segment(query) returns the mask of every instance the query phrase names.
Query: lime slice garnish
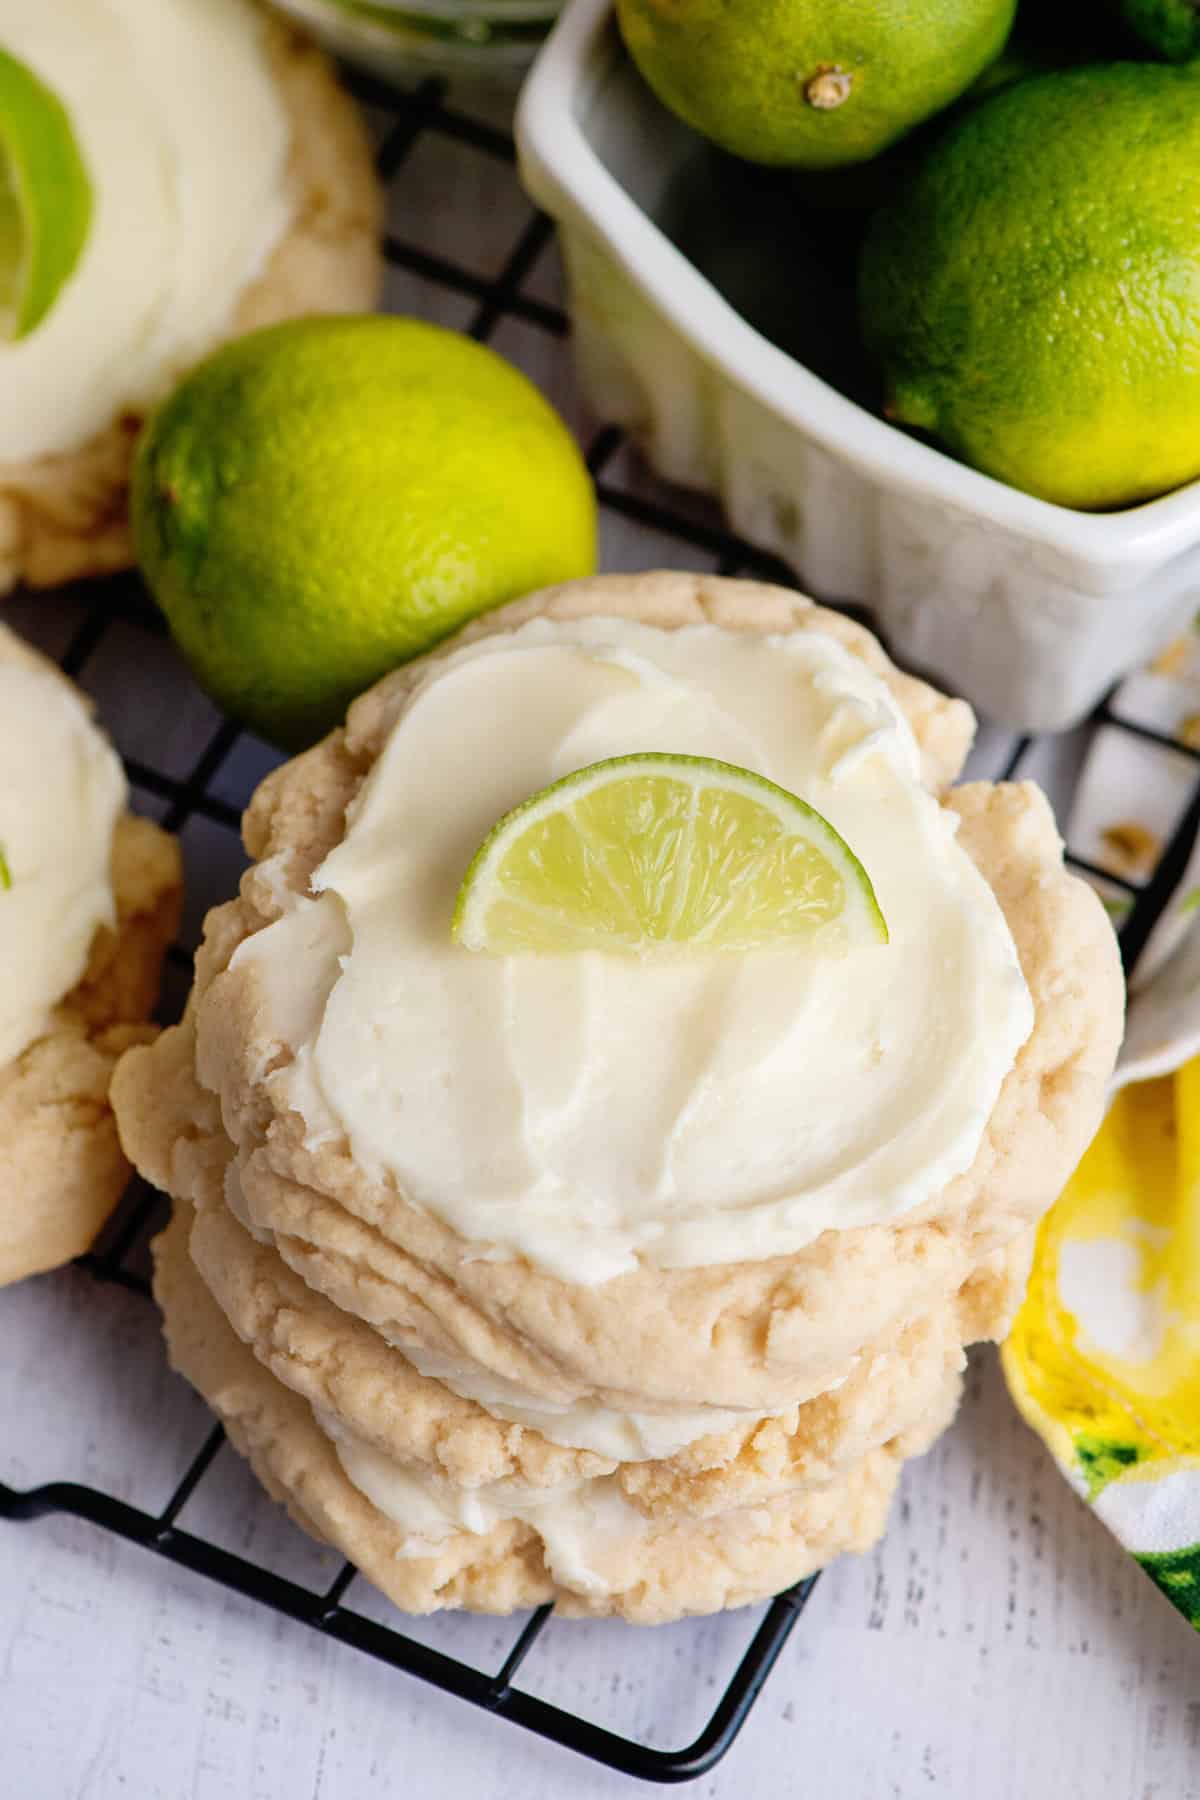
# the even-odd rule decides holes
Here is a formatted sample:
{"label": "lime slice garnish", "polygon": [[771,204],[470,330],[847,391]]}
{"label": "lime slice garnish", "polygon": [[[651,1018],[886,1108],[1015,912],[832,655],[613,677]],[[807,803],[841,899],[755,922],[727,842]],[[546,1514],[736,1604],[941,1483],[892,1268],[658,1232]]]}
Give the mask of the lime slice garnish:
{"label": "lime slice garnish", "polygon": [[49,311],[76,266],[86,240],[92,212],[92,187],[67,114],[57,97],[22,63],[0,48],[0,338],[19,339],[33,331]]}
{"label": "lime slice garnish", "polygon": [[451,934],[466,949],[496,953],[637,952],[667,946],[739,952],[788,946],[830,954],[887,941],[887,930],[870,879],[853,852],[827,819],[800,798],[743,768],[708,758],[647,752],[598,762],[536,793],[499,820],[475,855],[458,894]]}

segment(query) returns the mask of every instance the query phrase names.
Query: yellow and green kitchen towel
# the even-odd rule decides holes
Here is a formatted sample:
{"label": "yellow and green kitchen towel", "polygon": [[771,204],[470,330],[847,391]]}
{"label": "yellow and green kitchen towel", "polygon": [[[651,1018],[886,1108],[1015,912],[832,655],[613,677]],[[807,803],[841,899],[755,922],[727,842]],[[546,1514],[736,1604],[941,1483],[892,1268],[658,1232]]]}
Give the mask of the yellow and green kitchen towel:
{"label": "yellow and green kitchen towel", "polygon": [[1200,1630],[1200,1057],[1169,1074],[1118,1091],[1099,1133],[1064,1194],[1042,1225],[1029,1291],[1001,1354],[1009,1388],[1026,1421],[1041,1435],[1069,1480],[1194,1627]]}

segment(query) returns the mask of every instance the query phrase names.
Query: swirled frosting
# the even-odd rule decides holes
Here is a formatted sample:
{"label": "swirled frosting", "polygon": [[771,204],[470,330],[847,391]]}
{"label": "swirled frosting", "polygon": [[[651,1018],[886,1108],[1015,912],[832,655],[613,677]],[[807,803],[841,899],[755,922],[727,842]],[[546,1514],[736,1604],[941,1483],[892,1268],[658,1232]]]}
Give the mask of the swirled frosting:
{"label": "swirled frosting", "polygon": [[10,635],[0,627],[0,1069],[12,1061],[45,1029],[51,1010],[82,977],[96,928],[114,922],[110,865],[113,830],[127,793],[119,760],[89,716],[82,701],[66,682],[22,653]]}
{"label": "swirled frosting", "polygon": [[289,140],[288,122],[267,60],[262,17],[244,0],[6,0],[0,20],[0,45],[34,72],[67,110],[92,185],[93,211],[89,234],[77,267],[41,324],[27,338],[0,345],[0,460],[19,460],[76,449],[127,409],[141,410],[158,400],[178,375],[221,338],[241,294],[286,228],[292,210],[285,179]]}
{"label": "swirled frosting", "polygon": [[[645,1261],[669,1268],[795,1253],[825,1231],[892,1219],[920,1205],[971,1164],[1001,1085],[1032,1025],[1032,1002],[999,903],[955,838],[954,819],[922,785],[913,733],[884,683],[832,638],[814,629],[764,638],[702,625],[670,633],[620,619],[565,623],[541,620],[486,638],[429,666],[348,813],[344,838],[315,872],[309,895],[288,895],[283,916],[241,944],[235,962],[255,964],[274,1038],[290,1053],[270,1079],[278,1102],[302,1114],[310,1141],[346,1138],[363,1170],[447,1222],[485,1257],[521,1257],[572,1282],[599,1283]],[[706,754],[748,767],[800,795],[827,816],[867,867],[891,940],[831,960],[789,949],[745,955],[488,957],[458,949],[448,934],[455,893],[475,848],[500,814],[550,782],[604,757],[649,750]]]}

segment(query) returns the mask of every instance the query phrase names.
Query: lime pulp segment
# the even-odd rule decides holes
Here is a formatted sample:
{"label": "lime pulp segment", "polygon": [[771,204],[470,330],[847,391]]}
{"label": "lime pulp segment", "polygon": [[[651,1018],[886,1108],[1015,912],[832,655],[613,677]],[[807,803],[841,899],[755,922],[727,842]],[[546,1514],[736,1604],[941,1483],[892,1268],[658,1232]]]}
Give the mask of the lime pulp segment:
{"label": "lime pulp segment", "polygon": [[29,335],[43,320],[76,267],[86,241],[92,214],[92,186],[68,116],[60,101],[26,66],[0,47],[0,338],[19,339]]}
{"label": "lime pulp segment", "polygon": [[477,851],[458,894],[451,934],[463,948],[493,953],[637,952],[670,945],[718,952],[804,946],[828,955],[887,941],[887,928],[866,870],[832,825],[805,801],[750,771],[714,759],[662,753],[643,753],[608,759],[576,772],[533,795],[502,818]]}

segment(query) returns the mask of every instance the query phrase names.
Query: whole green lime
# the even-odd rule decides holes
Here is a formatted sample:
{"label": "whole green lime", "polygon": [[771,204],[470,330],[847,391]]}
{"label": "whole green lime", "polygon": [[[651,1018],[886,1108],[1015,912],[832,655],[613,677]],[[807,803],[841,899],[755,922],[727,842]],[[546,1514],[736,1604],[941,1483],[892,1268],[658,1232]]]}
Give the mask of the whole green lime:
{"label": "whole green lime", "polygon": [[1200,0],[1109,0],[1110,5],[1129,28],[1155,55],[1174,62],[1186,62],[1200,55]]}
{"label": "whole green lime", "polygon": [[595,567],[596,523],[593,487],[574,442],[556,413],[522,374],[488,349],[458,334],[411,319],[366,316],[301,320],[255,332],[221,349],[193,372],[153,418],[140,446],[133,477],[132,512],[138,561],[195,676],[227,711],[286,749],[303,747],[337,723],[354,696],[398,663],[425,651],[476,615],[537,587],[590,573]]}
{"label": "whole green lime", "polygon": [[858,282],[863,333],[883,372],[887,416],[933,434],[964,461],[1031,494],[1077,509],[1116,508],[1154,496],[1200,475],[1200,220],[1196,172],[1200,165],[1200,70],[1149,63],[1117,63],[1049,74],[1014,86],[986,101],[940,139],[894,207],[877,215],[864,243]]}
{"label": "whole green lime", "polygon": [[763,164],[821,169],[858,163],[874,156],[960,95],[1001,50],[1013,21],[1016,0],[736,0],[617,0],[618,20],[630,54],[659,98],[698,132],[740,157]]}

